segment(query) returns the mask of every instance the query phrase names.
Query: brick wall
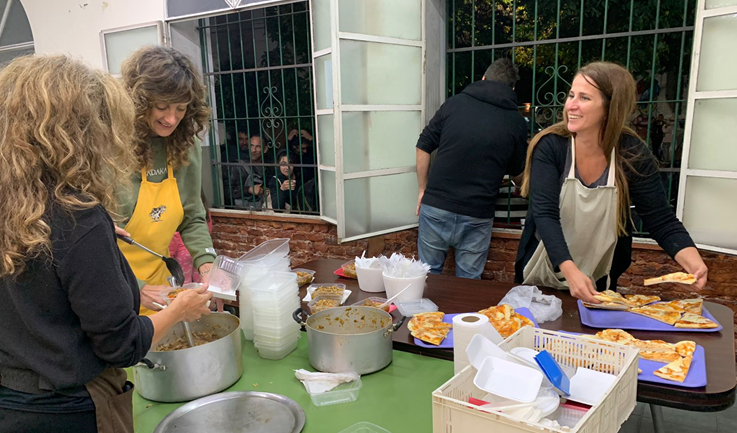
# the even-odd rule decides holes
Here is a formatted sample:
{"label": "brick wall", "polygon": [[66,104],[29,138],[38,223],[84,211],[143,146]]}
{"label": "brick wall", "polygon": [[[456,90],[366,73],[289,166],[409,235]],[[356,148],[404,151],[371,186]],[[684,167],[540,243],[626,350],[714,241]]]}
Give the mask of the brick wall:
{"label": "brick wall", "polygon": [[[417,229],[412,229],[352,242],[338,244],[336,226],[319,220],[218,211],[213,211],[213,240],[218,253],[233,257],[238,257],[265,240],[282,237],[290,238],[290,254],[292,263],[296,265],[318,258],[350,259],[361,254],[365,250],[369,256],[399,252],[408,256],[417,255]],[[687,286],[663,285],[643,287],[642,282],[644,278],[683,270],[657,246],[638,244],[633,247],[633,262],[627,273],[620,278],[619,285],[624,293],[634,292],[657,295],[666,298],[683,298],[691,296]],[[701,251],[709,270],[709,284],[700,294],[707,299],[727,306],[737,313],[737,257]],[[489,257],[481,278],[510,283],[514,278],[514,264],[519,238],[517,234],[495,233],[492,237]],[[444,270],[445,274],[453,275],[454,269],[451,250]]]}

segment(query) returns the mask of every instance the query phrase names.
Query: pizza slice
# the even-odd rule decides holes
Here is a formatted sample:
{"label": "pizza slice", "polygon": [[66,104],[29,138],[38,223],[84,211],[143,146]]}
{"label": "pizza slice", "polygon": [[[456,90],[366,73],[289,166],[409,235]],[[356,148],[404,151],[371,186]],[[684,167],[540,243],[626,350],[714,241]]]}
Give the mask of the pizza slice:
{"label": "pizza slice", "polygon": [[664,302],[660,303],[653,303],[642,307],[653,310],[657,310],[682,313],[685,311],[680,306],[671,304],[670,302]]}
{"label": "pizza slice", "polygon": [[682,272],[678,272],[644,280],[644,285],[647,286],[656,284],[667,283],[694,284],[697,280],[693,274],[689,274]]}
{"label": "pizza slice", "polygon": [[630,309],[629,305],[617,303],[607,302],[603,302],[599,304],[593,304],[581,301],[583,305],[587,308],[594,309],[611,310],[615,310],[626,311]]}
{"label": "pizza slice", "polygon": [[700,315],[702,314],[703,306],[703,299],[696,298],[694,299],[690,299],[674,300],[669,302],[668,304],[680,309],[683,311]]}
{"label": "pizza slice", "polygon": [[620,329],[606,329],[599,332],[595,335],[604,340],[611,342],[622,344],[626,344],[631,341],[636,340],[633,336],[625,331]]}
{"label": "pizza slice", "polygon": [[689,356],[674,361],[662,367],[654,372],[654,375],[667,380],[683,383],[688,373],[693,358]]}
{"label": "pizza slice", "polygon": [[674,325],[681,317],[681,313],[673,310],[668,310],[654,309],[647,306],[646,307],[632,308],[630,312],[644,316],[670,325]]}
{"label": "pizza slice", "polygon": [[681,341],[675,344],[675,348],[676,352],[680,355],[684,357],[688,357],[693,356],[696,346],[695,342],[691,341]]}
{"label": "pizza slice", "polygon": [[411,333],[413,337],[417,338],[427,343],[435,345],[439,345],[447,336],[450,331],[450,328],[422,328]]}
{"label": "pizza slice", "polygon": [[614,291],[610,290],[606,290],[601,292],[594,296],[597,300],[608,303],[617,304],[628,305],[628,301],[620,294]]}
{"label": "pizza slice", "polygon": [[666,342],[661,340],[641,340],[635,339],[631,341],[626,343],[627,345],[639,348],[641,351],[664,352],[669,352],[676,353],[675,345]]}
{"label": "pizza slice", "polygon": [[675,328],[708,329],[716,328],[720,325],[700,315],[686,312],[675,324]]}
{"label": "pizza slice", "polygon": [[512,316],[514,312],[513,308],[507,304],[503,304],[496,306],[492,306],[486,309],[478,311],[479,313],[487,316],[491,321],[496,320],[509,320]]}
{"label": "pizza slice", "polygon": [[660,351],[656,351],[640,350],[640,358],[647,360],[658,362],[666,363],[670,363],[681,359],[680,355],[674,351],[666,352]]}
{"label": "pizza slice", "polygon": [[445,313],[441,312],[429,312],[427,313],[423,313],[415,314],[412,318],[408,323],[408,328],[410,331],[414,331],[422,327],[426,327],[430,324],[435,323],[442,323]]}
{"label": "pizza slice", "polygon": [[639,307],[656,302],[662,299],[658,296],[654,296],[646,295],[637,294],[633,295],[624,295],[629,304],[633,307]]}

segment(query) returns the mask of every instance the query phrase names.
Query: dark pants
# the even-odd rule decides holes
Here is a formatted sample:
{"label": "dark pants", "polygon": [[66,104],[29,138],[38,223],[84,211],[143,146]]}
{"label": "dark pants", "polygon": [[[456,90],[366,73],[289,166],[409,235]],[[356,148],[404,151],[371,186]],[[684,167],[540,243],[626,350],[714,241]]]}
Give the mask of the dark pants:
{"label": "dark pants", "polygon": [[22,411],[0,408],[0,433],[97,433],[97,428],[95,411],[89,411],[70,413],[43,413]]}

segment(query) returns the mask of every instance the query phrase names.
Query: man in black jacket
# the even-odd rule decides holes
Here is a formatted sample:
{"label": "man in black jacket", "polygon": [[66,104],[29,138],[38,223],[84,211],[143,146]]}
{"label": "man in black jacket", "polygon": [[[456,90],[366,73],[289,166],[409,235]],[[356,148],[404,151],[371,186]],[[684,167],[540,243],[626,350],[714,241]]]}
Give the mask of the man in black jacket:
{"label": "man in black jacket", "polygon": [[[421,133],[416,147],[419,194],[417,210],[419,217],[418,251],[420,259],[431,266],[431,273],[441,273],[449,246],[455,249],[456,277],[479,279],[487,259],[494,213],[494,202],[505,174],[518,175],[523,171],[527,142],[527,128],[525,120],[518,111],[514,85],[518,78],[518,68],[507,58],[496,61],[490,65],[481,81],[470,84],[459,94],[446,101]],[[437,153],[430,171],[430,154],[436,149]]]}

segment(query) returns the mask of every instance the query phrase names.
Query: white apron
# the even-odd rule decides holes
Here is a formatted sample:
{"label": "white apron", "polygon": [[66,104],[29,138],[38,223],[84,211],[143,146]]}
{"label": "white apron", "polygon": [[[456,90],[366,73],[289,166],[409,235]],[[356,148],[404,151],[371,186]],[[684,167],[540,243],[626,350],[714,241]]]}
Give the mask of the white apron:
{"label": "white apron", "polygon": [[[617,240],[617,188],[615,184],[615,150],[612,150],[607,185],[589,189],[575,177],[576,157],[575,139],[571,138],[571,167],[561,189],[560,198],[560,221],[565,240],[573,261],[581,272],[588,276],[595,282],[602,277],[609,276]],[[544,245],[541,240],[531,258],[523,270],[524,284],[544,286],[564,290],[570,289],[561,272],[555,272]],[[611,282],[607,278],[607,289]]]}

